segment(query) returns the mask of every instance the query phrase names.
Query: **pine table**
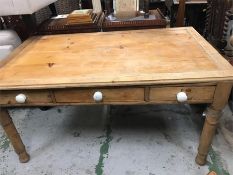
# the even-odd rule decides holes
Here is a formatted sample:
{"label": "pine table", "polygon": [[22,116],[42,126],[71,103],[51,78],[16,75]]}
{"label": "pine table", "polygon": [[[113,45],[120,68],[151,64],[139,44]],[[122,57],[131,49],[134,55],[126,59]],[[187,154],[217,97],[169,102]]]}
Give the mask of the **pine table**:
{"label": "pine table", "polygon": [[192,28],[182,28],[142,30],[118,32],[75,34],[42,36],[32,37],[15,50],[8,58],[0,63],[0,122],[9,138],[21,162],[25,162],[29,161],[29,156],[21,139],[7,110],[8,107],[44,106],[77,105],[85,104],[88,105],[112,104],[110,105],[153,104],[174,104],[181,103],[194,104],[205,103],[209,104],[197,154],[196,163],[203,166],[206,162],[206,159],[211,142],[223,108],[226,104],[232,87],[233,77],[233,70],[230,64],[204,39]]}

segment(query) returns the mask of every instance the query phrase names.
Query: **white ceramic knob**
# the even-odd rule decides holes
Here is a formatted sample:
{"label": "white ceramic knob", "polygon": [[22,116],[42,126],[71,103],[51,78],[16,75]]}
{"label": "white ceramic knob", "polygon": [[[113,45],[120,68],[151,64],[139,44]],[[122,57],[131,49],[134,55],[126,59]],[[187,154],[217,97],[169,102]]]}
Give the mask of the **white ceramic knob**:
{"label": "white ceramic knob", "polygon": [[187,101],[188,99],[188,97],[186,93],[184,92],[179,92],[177,95],[177,101],[182,103]]}
{"label": "white ceramic knob", "polygon": [[94,93],[93,98],[95,102],[101,102],[103,100],[103,96],[102,92],[101,92],[98,91]]}
{"label": "white ceramic knob", "polygon": [[15,98],[15,99],[17,103],[21,103],[21,104],[26,102],[26,98],[28,98],[23,94],[18,94]]}

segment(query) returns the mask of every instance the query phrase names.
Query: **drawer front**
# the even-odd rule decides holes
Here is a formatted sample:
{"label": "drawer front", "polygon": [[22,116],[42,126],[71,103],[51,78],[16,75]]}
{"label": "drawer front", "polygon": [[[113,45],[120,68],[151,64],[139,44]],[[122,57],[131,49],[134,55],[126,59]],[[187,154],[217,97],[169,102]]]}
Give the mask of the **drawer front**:
{"label": "drawer front", "polygon": [[[3,105],[7,105],[14,104],[12,105],[19,104],[23,105],[34,104],[41,104],[52,103],[53,101],[50,92],[45,90],[46,91],[40,90],[30,90],[28,91],[0,91],[0,104]],[[26,98],[24,103],[20,103],[16,101],[16,96],[18,95],[21,94],[25,95]]]}
{"label": "drawer front", "polygon": [[97,103],[94,99],[93,97],[96,92],[101,92],[103,97],[103,98],[100,102],[100,103],[111,102],[127,102],[143,102],[144,100],[144,88],[115,88],[111,89],[82,89],[84,90],[77,89],[57,90],[54,91],[54,95],[57,103]]}
{"label": "drawer front", "polygon": [[205,86],[203,87],[160,87],[155,87],[150,89],[150,93],[149,97],[151,102],[166,103],[178,103],[177,98],[177,94],[180,92],[184,92],[187,94],[188,100],[187,102],[190,103],[201,103],[201,102],[205,103],[209,103],[213,101],[214,94],[215,90],[215,86]]}

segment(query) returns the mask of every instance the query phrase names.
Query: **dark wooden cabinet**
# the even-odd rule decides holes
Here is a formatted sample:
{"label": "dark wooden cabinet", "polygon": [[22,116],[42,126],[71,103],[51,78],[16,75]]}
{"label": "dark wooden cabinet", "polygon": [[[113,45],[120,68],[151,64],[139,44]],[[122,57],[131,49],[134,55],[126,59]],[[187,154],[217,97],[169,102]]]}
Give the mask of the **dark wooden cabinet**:
{"label": "dark wooden cabinet", "polygon": [[[205,36],[208,41],[222,53],[229,62],[233,65],[233,46],[231,43],[231,39],[233,35],[233,1],[231,0],[208,0],[207,16]],[[230,105],[231,109],[233,109],[233,91],[230,97]]]}
{"label": "dark wooden cabinet", "polygon": [[[186,0],[185,5],[185,22],[184,20],[185,26],[192,26],[201,34],[203,34],[205,27],[206,12],[207,2],[206,0],[190,0],[188,1]],[[170,25],[171,27],[175,27],[176,25],[176,21],[178,10],[179,4],[179,0],[165,0],[165,4],[166,4],[168,10],[168,14],[170,18]]]}
{"label": "dark wooden cabinet", "polygon": [[226,36],[228,29],[229,31],[228,25],[232,17],[233,10],[231,10],[233,5],[233,1],[231,0],[208,0],[206,27],[205,36],[210,43],[220,50],[222,50],[226,47],[227,41],[227,36]]}

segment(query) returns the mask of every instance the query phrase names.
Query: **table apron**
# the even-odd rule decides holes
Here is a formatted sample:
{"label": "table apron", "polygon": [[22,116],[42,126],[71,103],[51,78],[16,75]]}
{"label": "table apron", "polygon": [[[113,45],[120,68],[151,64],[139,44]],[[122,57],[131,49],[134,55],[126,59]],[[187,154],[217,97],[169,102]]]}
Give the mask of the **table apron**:
{"label": "table apron", "polygon": [[[37,90],[22,90],[0,91],[0,106],[4,107],[11,106],[48,106],[71,105],[78,105],[111,104],[115,105],[132,104],[178,104],[177,97],[177,93],[181,92],[185,92],[189,98],[185,103],[193,104],[198,103],[212,103],[216,86],[214,85],[178,85],[176,86],[156,86],[134,87],[114,87],[92,88],[77,88],[59,89]],[[21,104],[16,101],[15,97],[20,94],[24,94],[26,97],[26,102]],[[103,97],[103,98],[100,102],[96,102],[93,98],[94,92],[101,92]]]}

